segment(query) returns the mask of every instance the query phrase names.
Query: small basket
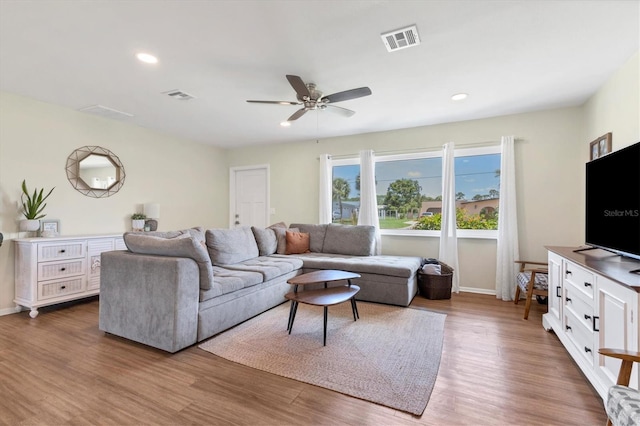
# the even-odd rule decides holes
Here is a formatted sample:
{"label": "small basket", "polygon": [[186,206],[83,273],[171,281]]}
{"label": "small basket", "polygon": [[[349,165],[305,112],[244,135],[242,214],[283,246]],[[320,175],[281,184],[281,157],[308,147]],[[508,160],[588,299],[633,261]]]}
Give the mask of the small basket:
{"label": "small basket", "polygon": [[449,266],[439,261],[439,264],[441,268],[441,275],[423,273],[420,269],[418,275],[418,287],[421,295],[431,300],[444,299],[450,299],[452,286],[453,269]]}

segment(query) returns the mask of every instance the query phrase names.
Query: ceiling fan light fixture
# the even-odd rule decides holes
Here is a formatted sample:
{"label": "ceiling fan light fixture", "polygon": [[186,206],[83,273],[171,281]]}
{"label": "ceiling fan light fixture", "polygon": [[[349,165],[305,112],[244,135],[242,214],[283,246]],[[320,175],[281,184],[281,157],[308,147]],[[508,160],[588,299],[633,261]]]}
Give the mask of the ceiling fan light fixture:
{"label": "ceiling fan light fixture", "polygon": [[154,64],[158,63],[158,58],[155,56],[147,53],[141,52],[135,55],[139,61],[150,64]]}
{"label": "ceiling fan light fixture", "polygon": [[460,101],[466,99],[468,96],[468,94],[464,93],[457,93],[459,94],[455,94],[450,98],[454,101]]}
{"label": "ceiling fan light fixture", "polygon": [[289,121],[284,121],[280,123],[280,126],[285,127],[289,127],[291,126],[291,122]]}

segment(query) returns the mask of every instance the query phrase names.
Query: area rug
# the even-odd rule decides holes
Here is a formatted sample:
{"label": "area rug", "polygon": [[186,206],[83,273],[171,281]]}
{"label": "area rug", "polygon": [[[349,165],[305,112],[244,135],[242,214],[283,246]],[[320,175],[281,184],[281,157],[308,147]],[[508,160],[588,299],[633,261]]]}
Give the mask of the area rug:
{"label": "area rug", "polygon": [[285,303],[212,338],[199,346],[204,350],[234,362],[264,371],[318,386],[420,416],[424,411],[435,384],[441,357],[445,319],[446,315],[423,310],[370,303],[358,302],[359,319],[354,321],[350,303],[329,306],[327,333],[327,344],[323,347],[323,307],[299,304],[291,335],[286,330],[290,304]]}

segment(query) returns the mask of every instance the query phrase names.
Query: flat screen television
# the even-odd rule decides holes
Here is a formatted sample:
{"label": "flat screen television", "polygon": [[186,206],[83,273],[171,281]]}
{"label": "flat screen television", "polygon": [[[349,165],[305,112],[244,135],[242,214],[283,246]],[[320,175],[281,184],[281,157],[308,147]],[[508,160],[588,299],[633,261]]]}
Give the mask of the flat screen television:
{"label": "flat screen television", "polygon": [[588,246],[604,249],[620,255],[640,259],[640,141],[630,146],[626,147],[594,160],[586,163],[586,218],[585,241]]}

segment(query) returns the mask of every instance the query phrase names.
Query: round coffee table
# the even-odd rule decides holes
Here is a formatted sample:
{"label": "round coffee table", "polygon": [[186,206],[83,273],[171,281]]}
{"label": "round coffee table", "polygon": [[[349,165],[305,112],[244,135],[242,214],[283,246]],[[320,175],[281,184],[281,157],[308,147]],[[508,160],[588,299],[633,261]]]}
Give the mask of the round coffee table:
{"label": "round coffee table", "polygon": [[[286,299],[291,300],[291,304],[287,329],[290,335],[293,325],[299,302],[300,303],[319,306],[324,306],[324,331],[323,346],[326,346],[326,339],[328,312],[328,306],[339,304],[350,300],[355,322],[359,317],[356,302],[354,297],[360,289],[358,286],[351,283],[352,279],[361,277],[359,274],[337,270],[320,270],[293,277],[286,282],[294,286],[294,291],[284,295]],[[298,286],[324,283],[324,288],[298,292]],[[347,280],[348,285],[328,287],[328,282]]]}

